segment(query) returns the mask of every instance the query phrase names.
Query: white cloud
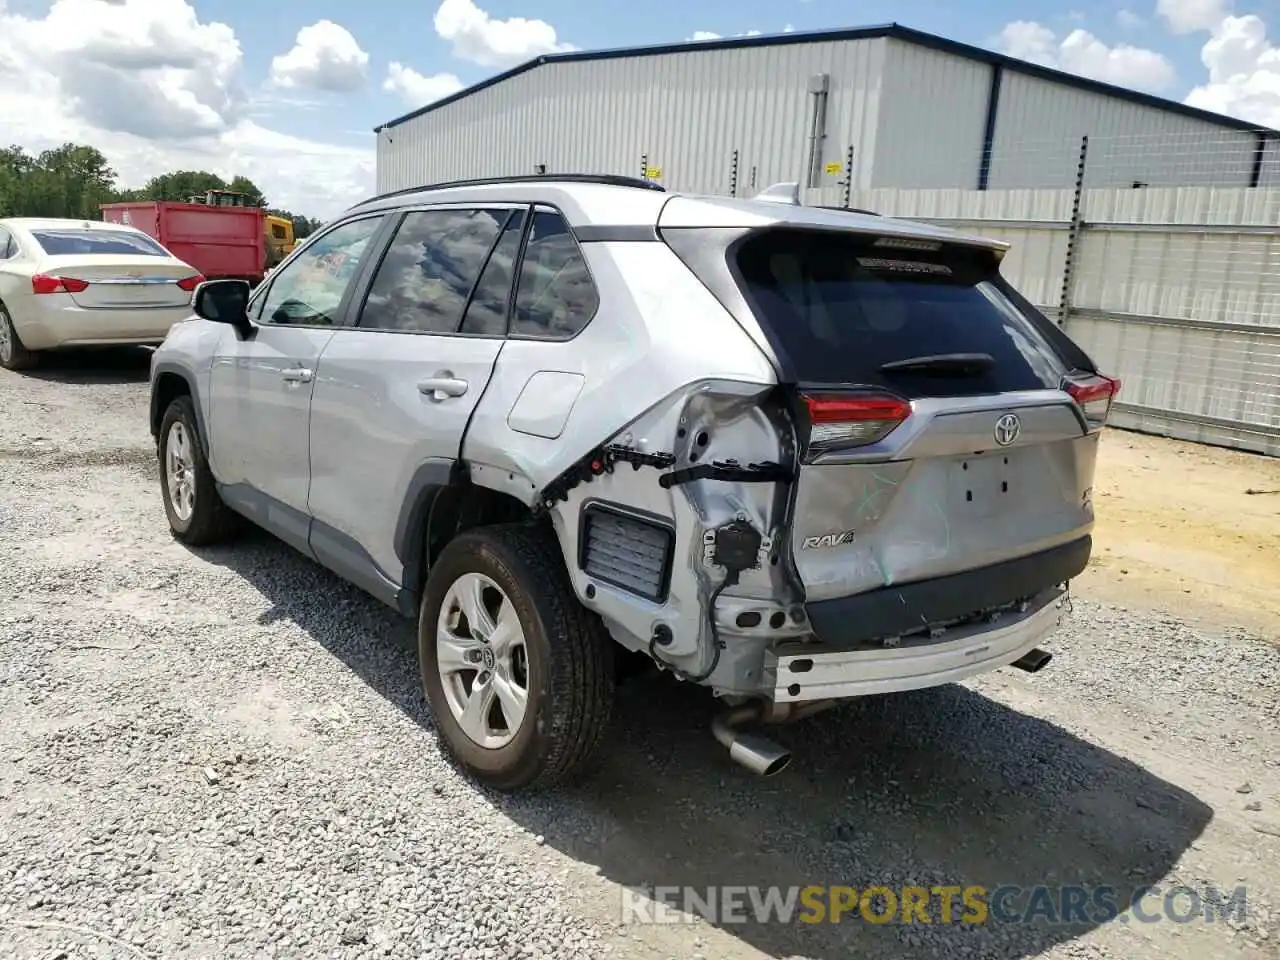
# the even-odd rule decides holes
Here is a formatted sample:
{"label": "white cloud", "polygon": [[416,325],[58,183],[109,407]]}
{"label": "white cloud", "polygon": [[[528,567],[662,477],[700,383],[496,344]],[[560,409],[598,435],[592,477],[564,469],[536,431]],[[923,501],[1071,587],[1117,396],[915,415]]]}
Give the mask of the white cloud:
{"label": "white cloud", "polygon": [[1211,29],[1219,24],[1226,15],[1226,6],[1223,0],[1158,0],[1157,13],[1164,19],[1171,30],[1176,33],[1188,33]]}
{"label": "white cloud", "polygon": [[463,83],[455,74],[443,73],[426,76],[396,61],[389,64],[387,76],[382,85],[384,90],[397,94],[411,108],[423,106],[454,93],[463,88]]}
{"label": "white cloud", "polygon": [[312,89],[336,92],[348,92],[360,89],[365,83],[369,57],[347,29],[329,20],[321,20],[299,30],[293,47],[286,53],[273,58],[270,71],[271,81],[278,87]]}
{"label": "white cloud", "polygon": [[493,18],[471,0],[443,0],[434,16],[434,27],[440,37],[451,43],[454,56],[485,66],[496,67],[510,67],[540,55],[577,49],[570,44],[559,41],[555,28],[543,20],[514,17],[503,20]]}
{"label": "white cloud", "polygon": [[373,190],[375,152],[367,146],[351,147],[307,140],[275,132],[250,119],[251,99],[241,85],[242,52],[232,27],[218,22],[202,22],[186,0],[56,0],[42,18],[7,13],[0,2],[0,143],[18,143],[34,153],[69,140],[100,148],[127,186],[139,186],[152,176],[173,169],[206,169],[227,177],[241,173],[255,181],[273,204],[313,216],[329,216]]}
{"label": "white cloud", "polygon": [[[691,36],[686,39],[686,42],[698,42],[724,39],[723,35],[714,32],[701,30],[694,32]],[[751,29],[744,32],[736,33],[731,36],[735,38],[761,36],[763,31],[756,29]],[[795,28],[788,25],[783,32],[792,32]]]}
{"label": "white cloud", "polygon": [[1268,127],[1280,128],[1280,50],[1268,40],[1266,25],[1258,16],[1249,15],[1241,17],[1226,16],[1212,28],[1210,38],[1202,47],[1201,58],[1208,71],[1208,82],[1194,88],[1186,98],[1186,103],[1200,108],[1231,115]]}
{"label": "white cloud", "polygon": [[1121,27],[1132,29],[1143,25],[1145,21],[1142,16],[1126,8],[1122,8],[1117,12],[1116,17],[1117,21]]}
{"label": "white cloud", "polygon": [[1011,56],[1101,81],[1146,91],[1156,91],[1169,87],[1175,80],[1175,70],[1168,58],[1158,52],[1125,44],[1109,46],[1084,29],[1075,29],[1059,42],[1054,31],[1036,22],[1016,21],[1006,25],[999,35],[999,46]]}

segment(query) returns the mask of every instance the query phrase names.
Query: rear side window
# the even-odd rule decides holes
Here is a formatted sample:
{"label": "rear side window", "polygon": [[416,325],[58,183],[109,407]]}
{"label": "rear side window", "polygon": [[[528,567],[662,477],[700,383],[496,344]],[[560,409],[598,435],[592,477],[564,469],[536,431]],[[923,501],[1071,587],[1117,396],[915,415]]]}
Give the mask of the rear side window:
{"label": "rear side window", "polygon": [[88,255],[169,256],[168,252],[151,238],[139,233],[100,229],[46,228],[30,230],[32,236],[46,254],[52,256],[75,255]]}
{"label": "rear side window", "polygon": [[[956,245],[918,244],[916,249],[898,239],[781,228],[747,237],[732,254],[743,292],[774,346],[797,380],[829,384],[863,384],[884,387],[909,397],[966,395],[1057,387],[1066,367],[1048,342],[997,286],[997,263],[991,252]],[[914,367],[902,361],[987,355],[989,363],[922,362]]]}
{"label": "rear side window", "polygon": [[522,262],[511,334],[515,337],[546,339],[568,339],[576,335],[594,317],[599,300],[584,258],[567,224],[557,212],[535,211]]}
{"label": "rear side window", "polygon": [[16,255],[17,251],[12,237],[6,228],[0,226],[0,260],[8,259]]}
{"label": "rear side window", "polygon": [[512,212],[500,209],[448,209],[410,212],[405,216],[375,275],[359,321],[361,328],[424,333],[455,333],[461,323],[468,299],[490,254]]}
{"label": "rear side window", "polygon": [[483,270],[474,290],[461,327],[461,333],[502,338],[506,332],[508,307],[513,279],[515,261],[518,255],[522,229],[525,221],[524,212],[518,212],[509,219]]}

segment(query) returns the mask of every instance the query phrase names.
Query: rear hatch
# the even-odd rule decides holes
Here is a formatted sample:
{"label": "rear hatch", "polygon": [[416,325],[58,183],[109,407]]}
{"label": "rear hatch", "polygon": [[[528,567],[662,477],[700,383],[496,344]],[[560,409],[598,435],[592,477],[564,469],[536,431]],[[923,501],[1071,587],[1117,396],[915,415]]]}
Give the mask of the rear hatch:
{"label": "rear hatch", "polygon": [[[1115,382],[1096,375],[1088,358],[999,278],[1000,247],[967,241],[895,235],[887,223],[879,232],[785,227],[741,231],[724,246],[721,259],[744,306],[776,357],[785,398],[797,427],[799,477],[792,490],[790,555],[820,636],[824,622],[875,613],[866,631],[889,634],[937,624],[1025,597],[1078,572],[1088,560],[1096,438],[1110,405]],[[704,250],[712,230],[697,244],[685,230],[663,232],[666,240],[735,309]],[[887,603],[857,606],[820,604],[876,590]],[[927,583],[938,589],[906,591],[903,585]]]}

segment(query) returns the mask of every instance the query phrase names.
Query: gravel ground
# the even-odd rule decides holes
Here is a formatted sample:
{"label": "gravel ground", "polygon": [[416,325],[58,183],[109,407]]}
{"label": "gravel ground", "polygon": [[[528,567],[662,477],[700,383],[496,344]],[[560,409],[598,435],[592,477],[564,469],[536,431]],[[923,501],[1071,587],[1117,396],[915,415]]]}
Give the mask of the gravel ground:
{"label": "gravel ground", "polygon": [[[636,680],[622,693],[613,752],[598,777],[575,792],[528,799],[486,795],[442,760],[419,692],[411,624],[265,536],[197,554],[173,542],[166,530],[146,417],[146,353],[62,358],[34,377],[0,373],[0,874],[0,955],[17,958],[94,957],[722,957],[1139,958],[1280,958],[1280,656],[1272,644],[1241,630],[1077,598],[1050,668],[1032,677],[1005,670],[961,686],[862,701],[777,733],[797,756],[787,775],[761,782],[731,766],[708,734],[708,699],[662,678]],[[1136,885],[1249,888],[1245,921],[1092,925],[640,924],[620,923],[621,889],[665,885],[1070,884]]]}

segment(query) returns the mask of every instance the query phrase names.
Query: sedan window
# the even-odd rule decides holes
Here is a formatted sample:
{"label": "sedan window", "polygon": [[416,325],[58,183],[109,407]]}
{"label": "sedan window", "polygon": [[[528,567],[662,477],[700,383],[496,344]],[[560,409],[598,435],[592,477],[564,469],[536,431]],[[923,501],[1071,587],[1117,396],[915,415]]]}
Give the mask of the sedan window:
{"label": "sedan window", "polygon": [[75,255],[117,255],[170,257],[169,252],[145,234],[114,230],[60,228],[31,229],[31,235],[46,254],[52,256]]}

